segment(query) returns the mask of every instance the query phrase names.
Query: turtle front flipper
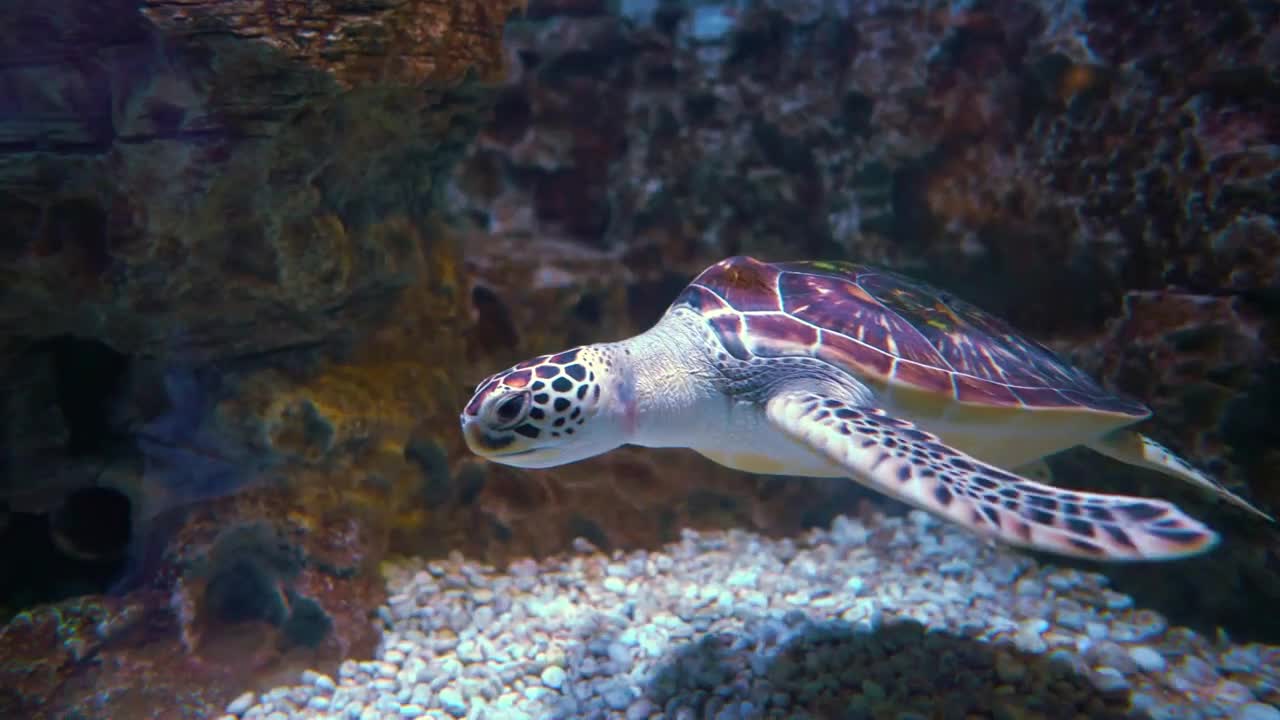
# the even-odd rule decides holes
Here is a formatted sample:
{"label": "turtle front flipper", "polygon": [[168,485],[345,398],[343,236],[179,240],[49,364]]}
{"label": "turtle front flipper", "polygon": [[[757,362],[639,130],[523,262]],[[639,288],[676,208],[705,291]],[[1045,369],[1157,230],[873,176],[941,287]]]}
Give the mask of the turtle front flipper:
{"label": "turtle front flipper", "polygon": [[848,470],[852,478],[884,493],[1006,543],[1069,556],[1106,560],[1172,559],[1201,553],[1216,545],[1218,535],[1170,503],[1151,499],[1071,491],[1044,485],[992,466],[944,444],[939,438],[877,408],[854,407],[848,403],[809,392],[781,393],[768,401],[766,411],[771,422],[789,437],[806,445]]}
{"label": "turtle front flipper", "polygon": [[1183,480],[1206,490],[1227,501],[1252,513],[1273,522],[1274,518],[1262,510],[1256,507],[1154,440],[1133,430],[1125,428],[1113,432],[1088,444],[1091,449],[1121,462],[1148,469]]}

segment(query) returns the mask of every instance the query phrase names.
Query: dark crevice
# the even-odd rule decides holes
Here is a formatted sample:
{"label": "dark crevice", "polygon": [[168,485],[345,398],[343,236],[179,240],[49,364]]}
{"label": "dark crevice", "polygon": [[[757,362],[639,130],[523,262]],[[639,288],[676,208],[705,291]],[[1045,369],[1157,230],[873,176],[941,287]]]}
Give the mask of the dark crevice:
{"label": "dark crevice", "polygon": [[100,483],[111,467],[121,471],[135,451],[132,439],[116,420],[131,363],[129,357],[98,341],[63,335],[34,345],[31,357],[50,366],[53,383],[53,402],[61,414],[67,434],[64,447],[47,449],[56,455],[51,467],[79,468],[57,472],[56,479],[20,466],[32,458],[14,457],[15,465],[5,468],[11,476],[0,479],[0,487],[19,493],[41,491],[40,482],[71,482],[45,503],[15,511],[5,508],[6,521],[0,531],[0,614],[9,615],[20,608],[81,595],[107,592],[126,568],[134,523],[133,499],[121,490]]}
{"label": "dark crevice", "polygon": [[111,418],[114,404],[123,386],[129,367],[128,357],[97,341],[66,336],[49,341],[48,348],[51,352],[56,384],[57,403],[64,417],[69,433],[67,452],[73,456],[99,455],[108,454],[124,440],[125,436],[112,426]]}

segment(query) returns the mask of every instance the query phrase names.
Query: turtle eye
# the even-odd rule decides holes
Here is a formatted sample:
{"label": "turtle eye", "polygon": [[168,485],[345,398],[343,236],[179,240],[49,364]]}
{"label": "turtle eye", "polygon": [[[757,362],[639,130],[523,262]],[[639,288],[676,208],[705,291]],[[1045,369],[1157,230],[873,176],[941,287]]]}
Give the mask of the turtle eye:
{"label": "turtle eye", "polygon": [[501,422],[506,423],[510,423],[519,419],[526,403],[524,392],[508,397],[499,403],[495,411],[497,419]]}

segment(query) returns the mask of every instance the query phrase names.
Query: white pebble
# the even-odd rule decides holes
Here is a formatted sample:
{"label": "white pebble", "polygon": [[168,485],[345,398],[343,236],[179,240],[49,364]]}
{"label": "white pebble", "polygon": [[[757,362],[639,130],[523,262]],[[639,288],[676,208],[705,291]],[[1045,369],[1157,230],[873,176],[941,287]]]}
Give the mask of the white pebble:
{"label": "white pebble", "polygon": [[1237,709],[1232,720],[1280,720],[1280,710],[1274,706],[1257,702],[1252,702],[1241,706]]}
{"label": "white pebble", "polygon": [[444,710],[455,717],[462,717],[467,713],[468,705],[459,691],[451,686],[440,691],[438,698],[439,703]]}
{"label": "white pebble", "polygon": [[551,665],[544,669],[540,676],[542,683],[548,687],[555,689],[560,689],[564,684],[566,677],[564,669],[557,665]]}
{"label": "white pebble", "polygon": [[253,705],[256,695],[252,692],[245,692],[227,705],[225,712],[232,715],[242,715]]}
{"label": "white pebble", "polygon": [[[869,716],[870,706],[893,698],[897,689],[868,680],[860,666],[843,671],[848,649],[841,641],[792,661],[776,652],[838,617],[860,634],[902,621],[992,644],[996,658],[992,681],[1024,689],[1041,662],[1026,663],[1015,649],[1050,653],[1058,665],[1076,670],[1055,678],[1140,693],[1153,678],[1130,675],[1140,669],[1153,675],[1169,670],[1158,644],[1138,645],[1142,632],[1155,625],[1147,616],[1117,616],[1128,600],[1091,575],[1054,569],[979,542],[963,530],[918,513],[907,518],[879,517],[871,521],[877,538],[894,537],[892,545],[866,544],[871,532],[859,522],[839,516],[828,531],[815,530],[801,539],[776,541],[744,531],[689,533],[662,552],[596,551],[512,563],[506,571],[464,562],[460,554],[429,565],[421,560],[398,560],[385,564],[391,612],[376,661],[342,663],[334,679],[312,669],[302,673],[302,683],[256,695],[247,693],[228,706],[228,720],[282,720],[305,714],[337,720],[518,720],[598,714],[642,720],[658,715],[676,720],[698,715],[680,703],[701,692],[709,697],[706,717],[725,720],[762,716],[770,706],[805,702],[850,682],[868,704],[847,708],[851,716]],[[1201,687],[1218,677],[1199,666],[1236,667],[1232,701],[1221,705],[1229,720],[1280,720],[1275,709],[1252,700],[1247,684],[1257,682],[1258,655],[1230,650],[1177,663],[1175,682]],[[724,677],[697,654],[700,647],[722,654],[738,669]],[[651,692],[661,676],[675,685],[657,690],[663,700],[682,698],[674,707],[655,703]],[[775,673],[789,686],[784,693],[768,682]],[[910,650],[890,664],[908,667]]]}
{"label": "white pebble", "polygon": [[1134,662],[1144,671],[1150,673],[1162,672],[1166,667],[1166,662],[1163,656],[1153,648],[1146,646],[1129,647],[1128,653]]}
{"label": "white pebble", "polygon": [[1123,673],[1116,669],[1111,667],[1104,666],[1095,669],[1094,674],[1094,681],[1099,690],[1106,692],[1112,692],[1129,689],[1130,685]]}

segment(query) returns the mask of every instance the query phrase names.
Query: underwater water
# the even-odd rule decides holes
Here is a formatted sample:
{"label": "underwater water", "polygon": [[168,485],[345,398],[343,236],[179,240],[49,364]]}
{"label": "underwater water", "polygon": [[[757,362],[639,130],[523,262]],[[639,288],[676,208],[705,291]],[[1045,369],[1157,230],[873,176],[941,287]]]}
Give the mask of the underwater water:
{"label": "underwater water", "polygon": [[1280,8],[1269,2],[1025,0],[410,0],[388,3],[103,0],[9,0],[0,14],[0,376],[0,717],[37,720],[740,719],[1280,719],[1280,352]]}

